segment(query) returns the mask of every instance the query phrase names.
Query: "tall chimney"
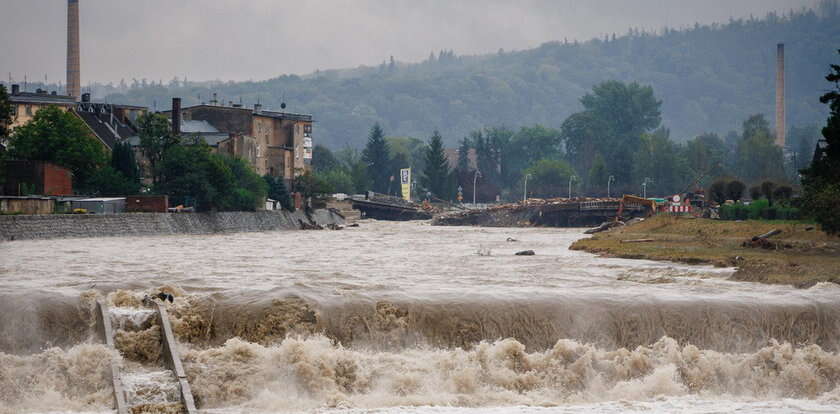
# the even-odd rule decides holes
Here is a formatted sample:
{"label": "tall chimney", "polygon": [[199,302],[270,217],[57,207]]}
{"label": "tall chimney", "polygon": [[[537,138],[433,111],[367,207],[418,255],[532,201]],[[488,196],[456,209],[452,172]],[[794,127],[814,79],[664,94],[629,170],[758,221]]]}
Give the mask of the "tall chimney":
{"label": "tall chimney", "polygon": [[785,79],[784,56],[784,44],[780,42],[777,46],[777,62],[776,85],[776,137],[775,144],[783,148],[786,142],[785,109]]}
{"label": "tall chimney", "polygon": [[79,29],[79,7],[78,0],[68,0],[68,14],[67,37],[67,94],[78,99],[81,95],[80,68],[80,52]]}
{"label": "tall chimney", "polygon": [[175,96],[172,100],[172,113],[171,117],[172,123],[172,129],[173,135],[178,136],[181,134],[181,98]]}

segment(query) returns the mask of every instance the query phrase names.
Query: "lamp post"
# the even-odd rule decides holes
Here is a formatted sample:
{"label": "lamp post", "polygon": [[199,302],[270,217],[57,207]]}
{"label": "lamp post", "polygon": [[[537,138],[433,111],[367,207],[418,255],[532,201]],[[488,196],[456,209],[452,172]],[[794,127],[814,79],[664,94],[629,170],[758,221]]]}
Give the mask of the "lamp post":
{"label": "lamp post", "polygon": [[647,184],[652,183],[653,183],[653,179],[649,178],[650,177],[645,177],[643,184],[642,182],[643,192],[643,198],[647,198],[646,195],[646,190]]}
{"label": "lamp post", "polygon": [[572,182],[575,181],[576,181],[576,176],[572,175],[569,180],[569,188],[568,199],[571,199],[571,192]]}
{"label": "lamp post", "polygon": [[610,198],[610,194],[611,184],[612,183],[616,180],[615,179],[614,175],[610,175],[608,179],[607,188],[607,198]]}
{"label": "lamp post", "polygon": [[478,170],[477,169],[474,175],[474,182],[473,201],[473,206],[475,206],[476,202],[476,195],[477,177],[478,179],[481,175],[480,171]]}
{"label": "lamp post", "polygon": [[528,180],[531,176],[531,174],[526,174],[524,178],[524,183],[523,200],[523,204],[527,199],[527,186]]}

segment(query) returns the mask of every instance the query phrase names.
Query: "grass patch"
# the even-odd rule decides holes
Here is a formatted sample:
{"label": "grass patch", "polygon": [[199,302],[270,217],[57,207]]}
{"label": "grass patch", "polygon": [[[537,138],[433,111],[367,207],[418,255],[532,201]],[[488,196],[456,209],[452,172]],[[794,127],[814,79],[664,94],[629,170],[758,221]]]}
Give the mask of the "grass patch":
{"label": "grass patch", "polygon": [[[582,250],[612,257],[671,261],[692,264],[708,264],[724,267],[738,267],[733,279],[778,284],[789,284],[801,287],[807,287],[819,282],[829,281],[840,283],[840,239],[826,234],[814,228],[813,224],[801,221],[765,220],[729,221],[684,218],[663,215],[632,225],[597,234],[590,238],[578,240],[570,248],[574,250]],[[781,229],[783,233],[770,239],[782,245],[780,249],[769,250],[742,246],[743,242],[754,236],[768,232],[773,229]],[[621,243],[630,239],[654,239],[648,243]]]}

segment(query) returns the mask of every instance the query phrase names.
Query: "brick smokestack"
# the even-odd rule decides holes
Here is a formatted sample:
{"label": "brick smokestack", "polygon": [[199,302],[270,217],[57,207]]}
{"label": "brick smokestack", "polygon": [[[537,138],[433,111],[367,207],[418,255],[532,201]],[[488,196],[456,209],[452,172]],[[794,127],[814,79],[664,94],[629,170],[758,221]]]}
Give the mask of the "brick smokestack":
{"label": "brick smokestack", "polygon": [[68,14],[67,37],[67,78],[66,82],[67,88],[67,95],[75,97],[77,100],[81,95],[80,68],[80,51],[79,28],[79,7],[78,0],[68,0]]}
{"label": "brick smokestack", "polygon": [[172,131],[173,135],[178,136],[181,134],[181,98],[174,97],[172,100],[172,112],[171,116],[172,124]]}
{"label": "brick smokestack", "polygon": [[784,148],[786,141],[785,108],[785,69],[784,46],[783,42],[777,45],[777,62],[776,85],[776,138],[775,142],[777,146]]}

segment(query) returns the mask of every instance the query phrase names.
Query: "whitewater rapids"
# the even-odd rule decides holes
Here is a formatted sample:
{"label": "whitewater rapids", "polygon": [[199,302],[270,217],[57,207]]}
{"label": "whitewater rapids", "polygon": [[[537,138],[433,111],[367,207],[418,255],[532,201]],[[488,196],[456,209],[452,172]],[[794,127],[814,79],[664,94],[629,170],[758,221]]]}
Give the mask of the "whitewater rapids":
{"label": "whitewater rapids", "polygon": [[[840,287],[824,283],[807,290],[729,281],[733,269],[601,258],[567,248],[581,233],[573,229],[521,229],[434,227],[425,224],[364,221],[360,227],[342,231],[280,232],[191,236],[29,241],[0,244],[0,368],[0,414],[107,412],[113,402],[107,372],[111,360],[124,365],[159,361],[157,325],[117,333],[118,354],[96,343],[92,322],[92,303],[102,297],[130,319],[149,311],[140,309],[142,296],[163,290],[177,296],[169,311],[196,401],[204,412],[217,414],[303,412],[354,413],[420,413],[721,412],[836,412],[840,410]],[[535,249],[537,256],[513,256],[514,251]]]}

